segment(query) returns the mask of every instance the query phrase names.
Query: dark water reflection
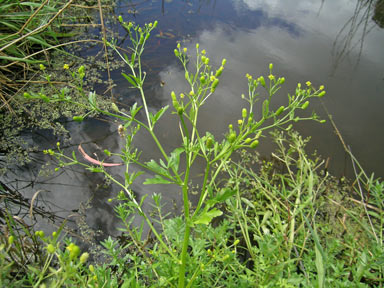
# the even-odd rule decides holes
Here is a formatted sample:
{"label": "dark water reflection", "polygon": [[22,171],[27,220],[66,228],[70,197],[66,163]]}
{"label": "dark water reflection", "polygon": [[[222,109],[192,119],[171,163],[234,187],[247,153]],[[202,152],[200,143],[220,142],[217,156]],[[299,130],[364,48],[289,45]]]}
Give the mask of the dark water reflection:
{"label": "dark water reflection", "polygon": [[[368,172],[375,172],[377,176],[384,176],[384,154],[382,150],[384,146],[384,104],[384,31],[372,19],[375,12],[376,1],[323,0],[274,0],[166,1],[126,1],[119,0],[114,15],[122,15],[126,21],[142,23],[158,20],[160,25],[149,42],[144,64],[148,73],[147,94],[151,109],[155,110],[162,105],[170,104],[169,97],[171,91],[182,92],[186,89],[184,76],[172,52],[178,40],[192,52],[197,41],[207,51],[213,64],[220,64],[223,57],[228,59],[219,87],[200,115],[200,129],[212,131],[220,139],[230,122],[235,124],[245,104],[240,95],[247,92],[245,72],[257,76],[268,73],[267,68],[270,62],[275,63],[275,73],[286,78],[285,88],[281,90],[274,103],[279,106],[285,103],[287,93],[292,92],[298,82],[305,83],[308,79],[316,86],[322,84],[326,85],[327,95],[322,101],[314,100],[309,107],[326,119],[324,108],[328,109],[345,141]],[[68,171],[35,189],[49,190],[48,200],[68,210],[77,209],[80,202],[84,202],[93,197],[87,220],[91,227],[99,228],[108,233],[114,232],[116,224],[111,206],[106,200],[117,193],[117,188],[104,187],[102,179],[94,174]],[[352,175],[351,165],[331,125],[306,122],[295,126],[304,136],[312,136],[311,149],[316,149],[326,158],[330,157],[330,170],[338,176]],[[116,131],[118,123],[90,121],[71,128],[73,143],[88,142],[85,147],[91,151],[98,151],[107,148],[112,151],[118,151],[122,144]],[[138,195],[155,192],[162,193],[168,210],[174,211],[180,204],[179,194],[174,187],[154,186],[143,186],[139,183],[133,188]],[[177,124],[173,115],[166,115],[156,132],[170,151],[180,143]],[[140,99],[135,97],[135,92],[127,89],[127,83],[119,76],[121,71],[114,71],[114,81],[119,84],[113,90],[119,102],[128,105]],[[159,158],[156,148],[144,132],[136,140],[136,145],[143,149],[145,159]],[[124,47],[126,43],[124,31],[114,24],[109,28],[120,33],[119,45]],[[265,144],[259,148],[262,153],[269,153],[272,148]],[[111,168],[117,177],[123,173],[123,168]],[[62,187],[54,183],[70,183],[70,186]]]}

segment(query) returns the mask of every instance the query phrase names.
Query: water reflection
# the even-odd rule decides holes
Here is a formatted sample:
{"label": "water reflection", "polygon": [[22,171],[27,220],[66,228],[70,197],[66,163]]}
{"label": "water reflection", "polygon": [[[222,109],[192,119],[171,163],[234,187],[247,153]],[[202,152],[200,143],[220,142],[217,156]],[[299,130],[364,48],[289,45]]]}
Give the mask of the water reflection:
{"label": "water reflection", "polygon": [[[384,119],[382,115],[384,83],[384,55],[382,51],[384,33],[371,19],[378,21],[383,1],[353,1],[354,5],[348,0],[329,1],[307,0],[268,1],[263,0],[181,1],[122,1],[117,2],[116,15],[123,15],[125,20],[140,23],[159,20],[159,27],[148,44],[144,64],[148,74],[146,91],[151,109],[156,110],[159,106],[170,104],[170,91],[186,92],[184,75],[172,52],[178,41],[193,51],[196,41],[207,51],[213,65],[220,65],[222,57],[228,59],[219,87],[201,112],[199,125],[202,132],[211,131],[220,140],[230,123],[236,123],[246,102],[241,99],[241,93],[247,93],[245,73],[256,75],[267,74],[268,63],[274,62],[277,74],[287,79],[285,87],[274,100],[273,105],[280,106],[286,101],[286,95],[294,90],[296,83],[309,80],[316,85],[325,84],[328,93],[323,102],[315,101],[309,107],[325,117],[322,104],[327,107],[346,141],[368,172],[374,171],[379,175],[384,175],[384,155],[382,151],[384,136],[381,132],[384,125]],[[95,173],[79,173],[80,167],[65,170],[54,178],[46,178],[34,189],[44,189],[52,192],[47,195],[49,201],[66,208],[66,213],[77,210],[80,202],[86,202],[91,198],[91,207],[87,212],[87,220],[90,226],[112,234],[118,224],[113,217],[113,211],[107,199],[119,192],[117,187],[105,185],[104,180]],[[68,153],[76,150],[80,142],[89,154],[96,153],[97,157],[104,157],[101,151],[106,148],[112,151],[119,151],[123,144],[116,131],[119,123],[92,121],[70,127],[72,138]],[[296,126],[304,136],[313,136],[312,147],[326,157],[330,157],[330,169],[338,176],[348,173],[351,165],[346,162],[342,147],[330,124],[303,123]],[[177,212],[181,196],[175,187],[159,185],[144,186],[140,183],[149,175],[143,175],[133,188],[139,199],[143,194],[162,193],[166,210]],[[157,129],[160,140],[166,143],[166,151],[172,151],[181,141],[175,116],[168,113]],[[119,78],[120,70],[113,73],[116,86],[114,91],[120,104],[127,106],[140,99],[135,91],[127,89],[126,80]],[[134,144],[143,150],[143,160],[159,159],[156,147],[145,133],[140,133]],[[119,46],[125,47],[127,39],[122,29],[111,29],[120,33]],[[111,170],[120,180],[124,172],[122,167],[116,167]],[[259,148],[266,153],[272,149],[266,142]],[[194,174],[198,177],[200,167],[195,167]],[[153,208],[147,202],[145,207],[148,211]],[[71,183],[66,186],[60,186],[56,183]]]}

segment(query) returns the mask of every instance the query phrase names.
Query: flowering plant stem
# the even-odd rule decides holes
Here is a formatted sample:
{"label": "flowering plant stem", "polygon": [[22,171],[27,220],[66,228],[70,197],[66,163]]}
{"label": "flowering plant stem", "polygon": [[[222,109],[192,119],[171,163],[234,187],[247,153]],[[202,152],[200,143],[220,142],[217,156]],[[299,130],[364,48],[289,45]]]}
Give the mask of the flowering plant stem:
{"label": "flowering plant stem", "polygon": [[[118,131],[125,140],[125,148],[119,153],[113,153],[121,158],[125,164],[125,180],[121,183],[102,166],[96,167],[79,162],[73,153],[72,158],[63,154],[58,144],[58,153],[47,149],[47,153],[59,159],[61,166],[80,164],[90,171],[103,173],[105,177],[122,189],[124,197],[117,196],[119,200],[126,199],[135,207],[137,213],[142,216],[160,245],[178,266],[177,287],[191,287],[193,282],[202,270],[193,268],[194,272],[187,269],[188,251],[192,229],[198,225],[209,225],[214,218],[223,214],[215,205],[226,201],[230,196],[239,195],[236,190],[216,188],[217,179],[226,168],[232,154],[237,150],[257,147],[264,132],[273,128],[290,130],[289,122],[312,119],[321,122],[315,114],[304,118],[295,116],[295,110],[305,110],[309,103],[307,99],[315,97],[322,97],[325,93],[322,87],[315,89],[309,81],[304,89],[298,84],[294,95],[288,97],[288,106],[282,106],[275,110],[270,107],[271,99],[285,81],[283,77],[277,78],[272,74],[273,64],[269,66],[270,73],[268,86],[263,76],[255,79],[247,73],[248,85],[248,96],[241,95],[248,103],[248,108],[243,108],[236,127],[230,123],[227,132],[221,141],[215,140],[215,136],[208,132],[204,135],[200,134],[197,127],[200,109],[213,94],[218,86],[220,77],[226,64],[226,59],[222,60],[221,64],[217,69],[213,69],[205,50],[201,50],[196,43],[196,61],[193,68],[189,63],[188,50],[179,44],[174,51],[175,55],[180,61],[184,69],[185,78],[188,84],[187,92],[178,94],[171,92],[172,105],[174,109],[173,113],[178,115],[182,144],[168,155],[154,130],[155,125],[168,108],[168,106],[163,107],[154,115],[149,111],[144,91],[144,83],[146,74],[142,69],[141,57],[147,40],[151,32],[157,25],[157,21],[139,27],[130,22],[126,23],[119,16],[119,21],[128,32],[131,41],[130,56],[121,54],[112,41],[107,44],[114,49],[130,69],[130,74],[122,73],[132,88],[140,90],[142,106],[135,104],[131,107],[129,113],[120,110],[115,103],[111,104],[113,112],[103,110],[98,106],[95,93],[89,93],[88,99],[93,112],[102,113],[120,120],[124,123]],[[130,188],[135,179],[143,172],[131,172],[130,164],[138,165],[143,170],[152,172],[154,177],[146,179],[143,184],[176,184],[182,192],[184,227],[181,252],[168,247],[171,243],[160,234],[152,224],[152,220],[142,208],[142,200],[139,204]],[[158,162],[154,160],[147,162],[140,159],[141,151],[133,146],[133,139],[141,128],[147,130],[158,148],[162,158]],[[201,188],[196,206],[192,210],[189,197],[191,192],[191,169],[198,157],[205,162]],[[259,99],[258,88],[266,89],[268,95],[262,104],[261,113],[257,113],[255,104]],[[71,73],[79,84],[79,93],[85,96],[82,86],[84,75],[84,67],[80,67],[77,73]],[[44,95],[44,101],[73,101],[65,97],[51,99]],[[141,121],[136,117],[143,106],[146,121]],[[181,154],[185,155],[184,168],[180,169]],[[87,114],[76,119],[81,121]],[[159,275],[153,266],[154,275]],[[247,246],[251,245],[248,237]],[[112,153],[106,150],[109,157]]]}

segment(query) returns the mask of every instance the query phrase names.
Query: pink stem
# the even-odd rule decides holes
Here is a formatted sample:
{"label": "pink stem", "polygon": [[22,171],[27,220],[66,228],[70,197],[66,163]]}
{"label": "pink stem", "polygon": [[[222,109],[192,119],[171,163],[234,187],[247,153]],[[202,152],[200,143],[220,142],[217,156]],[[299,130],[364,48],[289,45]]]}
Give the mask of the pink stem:
{"label": "pink stem", "polygon": [[86,160],[93,164],[100,165],[104,166],[105,167],[119,166],[125,164],[123,163],[107,163],[101,162],[91,157],[87,154],[86,153],[81,146],[81,143],[78,147],[79,152],[81,153],[85,160]]}

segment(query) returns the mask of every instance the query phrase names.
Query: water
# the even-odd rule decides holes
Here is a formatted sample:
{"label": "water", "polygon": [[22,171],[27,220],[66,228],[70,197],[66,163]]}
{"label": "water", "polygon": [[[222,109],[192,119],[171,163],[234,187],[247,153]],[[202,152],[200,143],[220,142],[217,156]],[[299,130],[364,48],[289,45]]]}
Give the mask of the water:
{"label": "water", "polygon": [[[143,68],[149,73],[146,90],[149,105],[153,111],[164,105],[170,104],[170,91],[182,92],[186,89],[184,75],[173,54],[173,50],[179,41],[192,52],[197,41],[202,49],[206,49],[213,65],[220,65],[222,57],[228,60],[218,89],[201,112],[200,129],[213,132],[220,139],[230,123],[236,123],[245,104],[240,95],[247,92],[246,72],[255,76],[268,75],[268,63],[274,63],[275,74],[286,77],[286,84],[274,101],[277,107],[285,103],[287,93],[292,92],[298,82],[305,83],[308,79],[316,86],[325,85],[327,94],[321,101],[317,99],[311,102],[310,109],[316,111],[323,119],[327,119],[325,107],[332,116],[340,133],[368,173],[375,172],[377,176],[384,176],[383,130],[384,118],[382,111],[384,107],[384,31],[372,19],[375,12],[375,2],[339,0],[327,1],[292,0],[282,1],[245,0],[195,1],[135,1],[117,1],[115,15],[122,15],[125,21],[134,21],[139,24],[159,20],[159,25],[149,42]],[[91,207],[87,212],[87,221],[90,226],[111,234],[116,230],[112,206],[106,200],[118,192],[116,187],[104,187],[102,178],[96,174],[83,172],[78,166],[64,170],[59,176],[40,178],[30,195],[39,190],[46,190],[44,201],[64,208],[63,217],[71,210],[75,211],[71,219],[78,217],[77,211],[80,202],[85,202],[91,197]],[[312,137],[310,151],[316,149],[325,158],[329,158],[329,168],[336,176],[353,175],[351,165],[329,120],[326,125],[313,122],[300,123],[294,127],[304,135]],[[73,147],[69,147],[68,151],[77,150],[76,144],[83,142],[83,147],[90,153],[107,149],[118,152],[122,144],[117,132],[118,123],[109,123],[90,120],[80,124],[73,124],[71,129]],[[176,212],[180,206],[180,194],[176,189],[159,185],[145,186],[138,184],[133,187],[138,196],[155,192],[162,193],[167,210]],[[167,151],[172,151],[180,142],[177,123],[174,115],[167,114],[156,130],[161,140],[165,142]],[[119,103],[127,106],[140,99],[133,90],[127,89],[127,83],[120,75],[121,69],[111,73],[117,85],[113,92]],[[156,148],[144,132],[134,142],[144,151],[144,159],[159,159]],[[124,30],[112,22],[108,28],[122,36],[118,46],[125,47]],[[272,150],[268,144],[260,146],[261,153],[267,154]],[[123,172],[123,168],[109,168],[118,178]],[[106,15],[107,19],[113,19],[114,15]]]}
{"label": "water", "polygon": [[[175,62],[172,52],[178,40],[191,50],[197,42],[207,51],[214,63],[219,64],[222,58],[227,58],[228,62],[221,84],[214,98],[208,105],[201,121],[207,130],[213,130],[220,134],[226,129],[228,123],[236,121],[243,104],[239,96],[246,91],[245,72],[254,75],[267,74],[268,63],[275,63],[275,73],[286,77],[286,88],[281,94],[290,93],[298,82],[305,83],[308,79],[316,86],[322,84],[326,85],[327,95],[322,101],[313,101],[311,108],[327,120],[324,106],[333,117],[338,130],[368,173],[374,172],[379,176],[384,176],[382,147],[384,142],[382,130],[384,122],[381,111],[384,106],[384,55],[383,51],[384,37],[384,30],[372,20],[376,5],[376,1],[280,1],[226,0],[222,1],[144,1],[134,8],[139,12],[134,15],[126,13],[130,1],[119,1],[116,14],[123,16],[126,21],[134,21],[141,23],[159,20],[159,34],[163,33],[166,38],[154,37],[155,47],[151,52],[152,61],[157,62],[159,80],[166,82],[166,87],[156,89],[155,99],[169,99],[170,90],[181,91],[183,87],[183,73],[179,73],[180,67]],[[325,158],[330,157],[330,169],[337,175],[352,175],[350,161],[345,159],[343,148],[329,121],[324,125],[309,123],[301,124],[296,127],[303,135],[312,136],[312,149],[316,148]],[[227,111],[221,113],[215,111]]]}

